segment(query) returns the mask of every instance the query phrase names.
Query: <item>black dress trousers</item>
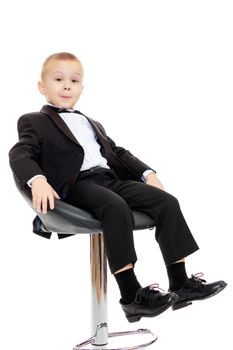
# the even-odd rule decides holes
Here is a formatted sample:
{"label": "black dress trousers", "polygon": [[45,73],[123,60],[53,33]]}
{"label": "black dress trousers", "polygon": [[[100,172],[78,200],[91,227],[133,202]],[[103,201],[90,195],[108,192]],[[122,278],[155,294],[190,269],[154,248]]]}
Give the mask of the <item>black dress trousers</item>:
{"label": "black dress trousers", "polygon": [[64,200],[68,203],[91,212],[102,222],[106,253],[112,274],[129,263],[135,263],[137,259],[135,250],[133,237],[134,221],[131,209],[140,211],[146,213],[154,219],[156,227],[156,231],[155,236],[163,256],[166,265],[173,263],[185,257],[198,250],[198,246],[193,237],[181,212],[179,204],[176,198],[168,193],[155,187],[139,182],[128,180],[120,180],[114,171],[110,169],[97,168],[93,170],[81,172],[75,184],[70,191],[68,195]]}

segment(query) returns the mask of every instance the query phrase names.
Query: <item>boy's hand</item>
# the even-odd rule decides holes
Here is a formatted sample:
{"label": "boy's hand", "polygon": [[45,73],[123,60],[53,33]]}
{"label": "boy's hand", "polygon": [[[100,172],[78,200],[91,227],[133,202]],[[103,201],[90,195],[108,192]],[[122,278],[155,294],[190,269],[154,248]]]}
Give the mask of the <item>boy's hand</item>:
{"label": "boy's hand", "polygon": [[34,179],[31,184],[32,190],[32,199],[33,207],[38,213],[42,212],[43,214],[47,214],[48,204],[50,209],[54,209],[54,198],[59,199],[60,199],[59,195],[56,192],[47,182],[44,178],[40,177]]}
{"label": "boy's hand", "polygon": [[164,190],[164,186],[163,185],[154,172],[152,172],[148,174],[146,178],[146,184],[159,188],[159,189]]}

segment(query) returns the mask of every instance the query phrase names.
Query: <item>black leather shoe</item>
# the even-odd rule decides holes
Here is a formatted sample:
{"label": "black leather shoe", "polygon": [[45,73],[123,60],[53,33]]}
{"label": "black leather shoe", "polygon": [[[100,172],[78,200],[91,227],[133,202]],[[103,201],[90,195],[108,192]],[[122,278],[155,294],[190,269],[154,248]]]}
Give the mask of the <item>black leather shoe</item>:
{"label": "black leather shoe", "polygon": [[156,316],[160,314],[169,308],[179,297],[174,293],[166,292],[161,292],[157,289],[157,285],[152,285],[147,287],[138,289],[137,293],[133,302],[129,304],[124,304],[120,299],[120,303],[123,310],[127,319],[130,323],[139,321],[143,317],[152,317]]}
{"label": "black leather shoe", "polygon": [[222,280],[208,284],[207,285],[206,281],[200,278],[203,276],[203,273],[199,273],[197,274],[191,276],[193,277],[186,279],[186,280],[183,286],[180,290],[173,291],[169,290],[169,292],[175,292],[178,296],[178,300],[172,305],[172,309],[175,310],[185,307],[192,304],[192,301],[205,299],[211,297],[215,295],[224,289],[228,284]]}

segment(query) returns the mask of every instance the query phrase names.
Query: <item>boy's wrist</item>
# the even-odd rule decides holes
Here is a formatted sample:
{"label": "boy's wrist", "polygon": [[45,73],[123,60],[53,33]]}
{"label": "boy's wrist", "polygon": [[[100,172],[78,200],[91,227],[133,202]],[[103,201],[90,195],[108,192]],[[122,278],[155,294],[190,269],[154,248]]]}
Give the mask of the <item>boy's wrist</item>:
{"label": "boy's wrist", "polygon": [[144,171],[141,178],[142,178],[142,179],[145,183],[149,174],[154,174],[155,176],[155,172],[153,170],[149,169],[145,171]]}
{"label": "boy's wrist", "polygon": [[43,180],[47,181],[46,177],[43,175],[39,174],[34,176],[29,180],[27,181],[27,185],[31,188],[32,187],[32,183],[35,179],[40,178],[45,179]]}

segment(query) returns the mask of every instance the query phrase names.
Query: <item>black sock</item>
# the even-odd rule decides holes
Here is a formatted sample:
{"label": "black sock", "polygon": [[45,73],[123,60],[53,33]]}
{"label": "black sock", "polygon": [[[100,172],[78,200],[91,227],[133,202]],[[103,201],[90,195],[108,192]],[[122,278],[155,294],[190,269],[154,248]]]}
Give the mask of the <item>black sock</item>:
{"label": "black sock", "polygon": [[121,302],[127,304],[131,303],[134,299],[136,295],[137,290],[141,287],[134,273],[134,269],[132,268],[123,271],[114,275],[119,287],[121,296],[122,297]]}
{"label": "black sock", "polygon": [[184,262],[180,262],[176,263],[169,265],[166,266],[169,280],[169,290],[175,291],[181,289],[183,286],[185,281],[188,277],[186,273],[185,264]]}

